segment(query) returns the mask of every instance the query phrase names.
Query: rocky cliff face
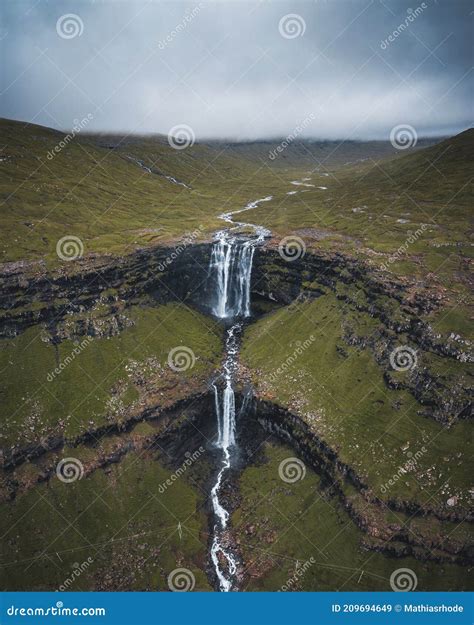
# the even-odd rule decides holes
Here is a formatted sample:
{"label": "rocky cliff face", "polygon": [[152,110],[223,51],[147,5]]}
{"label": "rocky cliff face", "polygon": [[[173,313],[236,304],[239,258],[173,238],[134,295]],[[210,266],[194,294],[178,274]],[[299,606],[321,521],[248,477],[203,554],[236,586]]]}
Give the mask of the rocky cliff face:
{"label": "rocky cliff face", "polygon": [[[347,345],[369,349],[378,363],[385,368],[386,389],[404,388],[416,398],[428,416],[448,425],[470,415],[469,392],[463,376],[436,373],[430,362],[431,355],[456,363],[466,363],[470,358],[468,344],[436,334],[424,318],[443,304],[443,294],[408,279],[389,279],[380,272],[339,254],[311,253],[294,262],[286,262],[271,245],[256,251],[252,279],[253,297],[268,305],[298,307],[300,302],[330,292],[354,315],[348,317],[342,329],[342,340]],[[120,258],[110,256],[88,257],[49,273],[42,264],[8,264],[0,272],[0,337],[15,337],[36,324],[44,327],[51,343],[82,336],[111,337],[120,334],[132,323],[127,310],[144,302],[160,304],[179,301],[207,311],[203,303],[209,300],[207,274],[211,249],[208,243],[140,251]],[[472,521],[457,512],[394,498],[383,502],[354,468],[341,461],[339,453],[308,428],[303,419],[283,406],[256,397],[242,423],[242,443],[245,451],[246,439],[258,439],[258,430],[286,442],[321,476],[332,495],[337,497],[352,519],[366,535],[365,548],[395,555],[464,565],[472,561],[472,553],[462,540],[450,537],[442,524]],[[167,449],[171,458],[180,461],[187,448],[206,443],[196,434],[203,432],[211,439],[214,425],[213,398],[202,383],[195,389],[188,381],[180,386],[173,380],[165,390],[166,401],[158,401],[156,392],[146,387],[154,381],[143,379],[136,383],[143,391],[143,399],[118,419],[100,428],[91,428],[71,440],[59,434],[28,445],[13,447],[3,454],[3,498],[8,501],[54,476],[54,469],[65,448],[90,452],[90,458],[85,464],[86,476],[121,461],[131,452],[154,449],[156,444]],[[386,365],[389,353],[400,341],[400,336],[417,350],[421,365],[401,378]],[[387,519],[387,510],[427,520],[426,527],[415,535],[403,525]],[[369,334],[363,333],[357,323],[357,314],[367,315],[377,321],[377,329]],[[228,497],[236,499],[232,509],[238,508],[238,496],[229,490]],[[268,309],[256,303],[256,315]],[[139,428],[149,426],[154,429],[141,435]]]}
{"label": "rocky cliff face", "polygon": [[[358,474],[348,465],[340,460],[336,451],[315,435],[302,420],[291,412],[269,402],[256,399],[252,406],[252,414],[265,431],[275,436],[293,448],[304,461],[323,477],[325,485],[340,501],[354,522],[368,535],[367,548],[390,553],[397,556],[412,555],[423,560],[429,559],[441,562],[454,562],[464,565],[472,563],[473,553],[468,545],[443,533],[439,527],[439,521],[455,523],[472,522],[474,518],[465,512],[449,511],[426,505],[395,499],[382,502]],[[403,524],[390,522],[386,514],[391,510],[411,517],[423,517],[431,522],[427,525],[427,531],[418,533],[410,532]]]}
{"label": "rocky cliff face", "polygon": [[[182,244],[172,248],[168,247],[140,250],[124,257],[102,256],[92,256],[76,261],[69,266],[67,262],[59,269],[48,272],[43,263],[8,263],[0,269],[0,336],[15,336],[31,325],[46,322],[53,332],[56,325],[68,315],[90,311],[100,302],[105,308],[100,316],[109,318],[110,332],[120,331],[120,324],[125,322],[119,315],[124,308],[148,297],[160,304],[172,301],[178,301],[199,305],[206,280],[210,251],[210,245],[200,244],[186,246]],[[77,334],[101,335],[99,329],[91,325],[77,328]]]}
{"label": "rocky cliff face", "polygon": [[[147,298],[159,304],[180,300],[209,312],[203,303],[209,300],[207,275],[211,246],[207,244],[179,245],[175,247],[140,250],[124,257],[94,256],[76,261],[71,268],[68,264],[52,272],[47,272],[43,264],[11,263],[3,266],[0,276],[0,336],[15,336],[31,325],[44,323],[55,343],[72,336],[113,336],[129,325],[126,308]],[[380,322],[379,330],[369,336],[362,336],[347,322],[343,338],[347,344],[370,348],[378,364],[387,363],[390,353],[399,342],[401,334],[421,353],[431,354],[463,363],[474,361],[470,343],[454,335],[443,337],[421,318],[442,306],[444,294],[416,281],[394,278],[345,256],[323,252],[307,254],[293,262],[286,262],[271,245],[258,250],[255,255],[252,283],[253,296],[276,305],[297,305],[300,300],[317,297],[330,289],[343,304],[357,312],[363,312]],[[429,365],[416,368],[401,379],[388,367],[385,374],[387,388],[405,388],[424,406],[425,414],[445,424],[471,416],[470,391],[463,376],[448,377],[431,371]]]}
{"label": "rocky cliff face", "polygon": [[[423,318],[442,307],[444,294],[414,280],[394,278],[356,260],[339,254],[312,253],[292,262],[285,261],[272,246],[259,251],[255,259],[253,289],[254,295],[270,301],[275,304],[297,306],[298,302],[318,297],[324,293],[333,292],[349,311],[366,314],[379,323],[377,329],[369,335],[358,333],[357,325],[347,321],[344,330],[343,339],[346,344],[370,349],[376,361],[385,368],[385,381],[388,388],[406,388],[423,406],[425,415],[447,425],[472,416],[471,391],[466,376],[461,373],[449,375],[435,370],[432,366],[432,355],[446,359],[446,370],[450,362],[467,363],[474,361],[471,343],[453,334],[446,336],[436,332]],[[388,365],[390,352],[401,343],[411,345],[421,366],[414,368],[401,378]]]}

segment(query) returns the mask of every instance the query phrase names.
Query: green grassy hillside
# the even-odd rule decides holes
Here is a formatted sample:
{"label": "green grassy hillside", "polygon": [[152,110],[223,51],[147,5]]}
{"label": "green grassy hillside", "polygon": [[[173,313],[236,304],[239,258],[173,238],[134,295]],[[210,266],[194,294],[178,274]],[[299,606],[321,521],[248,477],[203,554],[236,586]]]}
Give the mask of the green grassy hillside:
{"label": "green grassy hillside", "polygon": [[[33,326],[15,338],[2,340],[0,355],[2,378],[0,390],[4,412],[8,417],[2,424],[1,447],[6,449],[36,444],[52,436],[60,436],[71,441],[88,431],[95,431],[112,424],[122,424],[133,417],[139,415],[148,407],[171,405],[179,399],[207,389],[207,380],[218,367],[221,356],[221,328],[213,321],[182,305],[171,304],[160,307],[136,306],[126,312],[127,321],[124,329],[115,336],[94,337],[86,336],[72,336],[55,345],[44,326]],[[190,351],[190,367],[181,371],[173,370],[168,363],[169,351],[181,346]],[[68,323],[74,323],[74,315],[69,315]]]}
{"label": "green grassy hillside", "polygon": [[[418,590],[423,591],[469,589],[465,569],[454,565],[441,565],[435,562],[423,562],[412,557],[387,557],[369,548],[370,540],[348,517],[347,513],[330,494],[318,475],[308,468],[303,479],[290,484],[282,482],[279,476],[279,464],[294,456],[293,449],[265,442],[262,460],[246,468],[240,479],[242,505],[233,519],[242,547],[248,580],[243,590],[250,591],[352,591],[390,591],[390,576],[395,569],[407,567],[414,571],[418,580]],[[392,514],[391,522],[396,524],[398,515]]]}
{"label": "green grassy hillside", "polygon": [[[119,464],[113,464],[74,482],[65,483],[56,477],[17,498],[3,509],[0,524],[3,540],[0,588],[11,590],[53,591],[58,590],[132,590],[169,591],[168,577],[176,568],[187,567],[194,576],[196,590],[212,590],[205,575],[207,544],[206,538],[207,522],[202,506],[203,496],[199,489],[194,488],[188,473],[173,482],[173,487],[158,493],[158,487],[172,477],[173,471],[162,464],[167,458],[156,452],[129,452]],[[84,449],[64,449],[64,455],[84,459]],[[178,522],[182,522],[182,531],[178,531]]]}
{"label": "green grassy hillside", "polygon": [[315,186],[293,187],[298,193],[277,198],[271,206],[259,207],[248,217],[271,228],[276,239],[294,233],[304,240],[307,249],[313,248],[343,251],[360,257],[377,267],[385,268],[396,275],[407,275],[426,278],[430,274],[430,280],[464,294],[470,289],[469,266],[473,248],[472,235],[472,178],[474,171],[474,129],[430,147],[395,158],[376,162],[370,159],[366,162],[330,171],[328,176],[321,172],[307,173],[308,184]]}
{"label": "green grassy hillside", "polygon": [[[159,498],[155,490],[168,478],[189,442],[202,435],[195,426],[197,411],[206,429],[216,423],[208,384],[221,366],[223,327],[211,318],[169,298],[148,253],[122,260],[115,258],[141,248],[168,245],[189,236],[206,242],[223,223],[216,216],[272,194],[273,199],[244,214],[246,220],[269,227],[273,235],[266,250],[255,256],[253,287],[262,301],[252,303],[262,314],[244,329],[238,382],[252,382],[258,404],[284,408],[299,417],[305,435],[326,444],[340,493],[326,492],[327,480],[307,469],[306,482],[287,486],[278,476],[279,463],[299,448],[280,447],[272,437],[235,479],[240,492],[232,493],[234,532],[246,566],[245,590],[277,590],[297,568],[297,563],[313,556],[317,562],[298,583],[303,590],[387,590],[392,570],[405,565],[417,572],[421,590],[466,588],[464,570],[446,561],[467,551],[469,529],[464,521],[472,501],[471,424],[459,410],[473,376],[468,354],[472,339],[470,210],[474,130],[432,145],[420,141],[416,150],[396,154],[385,142],[293,144],[281,159],[267,158],[273,142],[234,145],[212,141],[176,151],[163,136],[80,135],[69,141],[59,131],[0,119],[0,201],[1,205],[0,262],[33,261],[3,268],[8,297],[4,298],[5,337],[0,340],[1,399],[4,410],[0,445],[7,468],[1,472],[0,493],[4,503],[0,524],[5,535],[3,588],[41,590],[59,587],[79,562],[94,560],[71,589],[167,590],[167,574],[182,566],[194,572],[197,590],[209,590],[206,500],[214,459],[208,454]],[[389,370],[386,351],[393,344],[417,346],[418,369],[400,373]],[[63,263],[55,251],[58,240],[67,235],[81,238],[86,259],[81,263]],[[299,236],[308,256],[294,266],[275,252],[282,237]],[[73,484],[64,484],[54,473],[58,462],[67,455],[83,463],[84,477]],[[68,272],[100,275],[105,266],[112,276],[114,288],[71,280]],[[54,271],[55,302],[41,301],[43,263]],[[169,367],[170,351],[183,345],[193,364],[182,371]],[[341,478],[335,458],[361,481]],[[175,280],[194,279],[194,264],[188,264]],[[443,558],[443,566],[425,562],[429,550]],[[202,272],[206,274],[208,248],[199,247]],[[180,400],[196,400],[195,413]],[[171,455],[160,447],[167,435]],[[396,559],[376,551],[393,549]],[[278,369],[296,352],[282,374]],[[298,291],[302,297],[285,306]]]}
{"label": "green grassy hillside", "polygon": [[[471,474],[474,469],[466,443],[472,435],[472,425],[464,420],[449,428],[423,416],[423,406],[406,390],[388,389],[384,377],[385,367],[378,365],[369,348],[348,345],[342,336],[348,325],[355,323],[361,336],[366,338],[377,331],[379,324],[367,314],[357,314],[329,293],[316,300],[281,309],[252,324],[245,333],[242,355],[242,362],[248,366],[254,383],[260,396],[290,409],[303,417],[313,431],[336,451],[343,462],[352,467],[377,496],[385,500],[390,498],[409,499],[443,510],[449,510],[448,499],[455,494],[460,510],[469,510],[471,498]],[[470,378],[470,367],[419,352],[419,367],[431,366],[433,358],[439,362],[438,375],[447,376],[452,368],[458,375],[464,375],[466,384]],[[403,464],[424,447],[414,469],[387,489],[383,487]],[[309,344],[281,374],[278,370],[296,350],[309,339]]]}
{"label": "green grassy hillside", "polygon": [[[207,239],[221,224],[217,218],[220,211],[238,209],[257,198],[273,195],[274,201],[248,214],[250,219],[268,226],[278,237],[300,229],[307,243],[343,249],[350,252],[367,248],[372,255],[392,252],[423,223],[428,224],[428,230],[396,267],[397,271],[415,271],[419,264],[416,255],[421,251],[429,255],[426,264],[430,271],[445,262],[448,252],[466,253],[466,203],[469,199],[468,175],[472,168],[472,133],[467,132],[453,139],[425,149],[406,152],[397,153],[390,144],[382,142],[316,142],[290,144],[277,160],[267,157],[275,142],[232,144],[223,143],[195,144],[183,150],[174,150],[163,136],[146,137],[78,134],[72,139],[55,130],[8,120],[0,120],[0,198],[2,209],[2,230],[0,234],[0,262],[42,258],[57,265],[56,242],[65,235],[79,236],[84,246],[84,254],[112,252],[122,254],[140,247],[173,241],[195,232],[197,239]],[[443,244],[454,239],[460,242],[462,249],[445,249]],[[307,177],[307,187],[296,187],[290,182]],[[455,270],[452,259],[446,272]]]}
{"label": "green grassy hillside", "polygon": [[[64,133],[38,126],[0,119],[0,192],[2,228],[0,236],[0,262],[43,258],[57,263],[56,244],[62,236],[73,235],[82,239],[85,254],[110,252],[125,253],[138,247],[170,241],[198,231],[197,239],[209,236],[221,223],[216,218],[219,213],[227,209],[239,208],[251,200],[274,189],[277,182],[268,172],[263,175],[249,162],[231,155],[226,150],[197,144],[182,150],[174,150],[163,137],[137,138],[78,135],[55,154],[54,150],[64,139]],[[149,172],[132,159],[137,159],[153,171]],[[172,182],[166,176],[172,177],[186,186]]]}

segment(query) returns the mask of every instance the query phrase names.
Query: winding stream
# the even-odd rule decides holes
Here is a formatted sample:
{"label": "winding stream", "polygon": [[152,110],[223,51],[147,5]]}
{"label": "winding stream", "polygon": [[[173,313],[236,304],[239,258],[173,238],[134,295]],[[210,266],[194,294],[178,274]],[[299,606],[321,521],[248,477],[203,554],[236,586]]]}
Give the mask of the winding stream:
{"label": "winding stream", "polygon": [[226,323],[225,357],[222,374],[223,388],[219,388],[217,381],[213,383],[217,424],[217,437],[216,446],[221,452],[221,464],[211,491],[211,499],[214,516],[214,523],[211,548],[211,558],[218,581],[220,590],[225,592],[235,589],[235,580],[238,564],[237,559],[229,543],[229,512],[223,505],[220,497],[223,480],[227,471],[231,468],[236,445],[236,410],[234,388],[234,383],[237,361],[239,337],[242,327],[240,320],[250,316],[250,291],[252,266],[255,248],[263,242],[271,233],[261,226],[233,220],[233,216],[257,207],[262,202],[271,201],[272,195],[249,203],[243,209],[221,214],[219,217],[232,226],[216,233],[209,268],[209,275],[215,284],[214,301],[212,307],[212,314]]}

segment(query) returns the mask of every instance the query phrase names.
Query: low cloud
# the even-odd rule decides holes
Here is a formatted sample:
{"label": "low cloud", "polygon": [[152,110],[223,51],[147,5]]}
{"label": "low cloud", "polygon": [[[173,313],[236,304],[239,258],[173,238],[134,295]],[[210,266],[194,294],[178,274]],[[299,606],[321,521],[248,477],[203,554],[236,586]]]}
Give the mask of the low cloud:
{"label": "low cloud", "polygon": [[[184,123],[192,127],[198,139],[209,138],[249,139],[285,137],[304,119],[311,119],[300,136],[307,138],[388,138],[392,126],[404,123],[415,127],[419,135],[451,134],[469,126],[471,81],[468,18],[471,4],[460,0],[447,6],[426,1],[414,20],[409,17],[417,7],[404,1],[339,3],[331,2],[270,3],[252,2],[130,2],[57,2],[51,6],[31,1],[6,4],[1,42],[3,62],[1,115],[68,130],[88,113],[93,117],[88,130],[167,133],[171,127]],[[282,18],[297,11],[299,30],[282,31]],[[77,16],[76,30],[61,31],[66,25],[65,15]],[[398,33],[388,46],[381,45],[394,32]]]}

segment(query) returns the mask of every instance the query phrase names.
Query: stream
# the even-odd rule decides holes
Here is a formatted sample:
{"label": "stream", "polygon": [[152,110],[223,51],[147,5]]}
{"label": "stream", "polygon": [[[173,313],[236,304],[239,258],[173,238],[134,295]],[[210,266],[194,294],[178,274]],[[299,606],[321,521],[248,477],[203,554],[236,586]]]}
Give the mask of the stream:
{"label": "stream", "polygon": [[255,249],[270,235],[270,231],[260,226],[239,221],[234,221],[233,216],[258,207],[260,203],[272,200],[272,195],[249,203],[243,209],[221,214],[219,217],[231,226],[216,233],[210,259],[209,274],[214,283],[212,309],[213,315],[224,322],[226,327],[225,356],[221,377],[222,383],[220,388],[216,380],[213,384],[217,425],[217,436],[216,447],[221,454],[220,466],[211,491],[211,499],[214,516],[211,550],[211,558],[221,592],[236,590],[237,557],[230,543],[228,526],[230,514],[223,504],[220,497],[223,479],[231,467],[236,450],[236,410],[234,385],[242,321],[251,315],[250,293],[252,266]]}

